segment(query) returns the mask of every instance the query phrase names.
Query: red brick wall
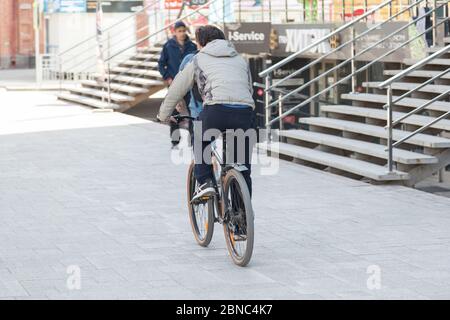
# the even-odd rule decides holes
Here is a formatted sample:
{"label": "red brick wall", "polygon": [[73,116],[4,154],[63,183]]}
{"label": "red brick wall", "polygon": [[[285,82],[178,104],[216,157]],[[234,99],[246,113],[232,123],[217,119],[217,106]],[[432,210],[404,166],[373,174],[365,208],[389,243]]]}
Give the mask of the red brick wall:
{"label": "red brick wall", "polygon": [[0,0],[0,67],[5,68],[17,66],[18,67],[24,67],[28,66],[29,58],[34,56],[34,40],[33,17],[33,10],[32,8],[33,0]]}

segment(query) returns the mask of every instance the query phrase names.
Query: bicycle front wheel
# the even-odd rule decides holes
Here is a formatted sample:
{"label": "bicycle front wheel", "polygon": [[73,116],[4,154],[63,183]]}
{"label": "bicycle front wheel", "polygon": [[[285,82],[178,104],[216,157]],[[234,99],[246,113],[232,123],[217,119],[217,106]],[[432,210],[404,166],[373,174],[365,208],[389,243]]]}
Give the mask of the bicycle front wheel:
{"label": "bicycle front wheel", "polygon": [[193,195],[198,187],[198,183],[194,176],[194,163],[193,161],[189,167],[187,181],[187,201],[189,212],[189,216],[190,222],[195,239],[200,246],[207,247],[211,241],[213,235],[214,225],[214,199],[212,198],[205,202],[200,203],[196,204],[192,204],[191,202]]}
{"label": "bicycle front wheel", "polygon": [[249,263],[252,255],[254,242],[254,215],[251,202],[251,199],[247,184],[242,174],[238,171],[234,169],[230,169],[225,176],[223,182],[223,207],[225,211],[224,215],[225,217],[224,230],[225,238],[228,250],[233,261],[236,265],[245,266]]}

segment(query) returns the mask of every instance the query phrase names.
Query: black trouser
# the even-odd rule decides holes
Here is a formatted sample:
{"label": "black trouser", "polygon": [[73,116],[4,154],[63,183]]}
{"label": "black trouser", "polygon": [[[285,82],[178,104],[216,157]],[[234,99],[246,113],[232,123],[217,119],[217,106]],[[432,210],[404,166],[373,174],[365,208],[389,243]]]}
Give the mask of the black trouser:
{"label": "black trouser", "polygon": [[[216,129],[221,132],[230,129],[241,129],[245,131],[252,128],[253,111],[251,107],[247,108],[236,108],[226,107],[222,105],[210,105],[205,107],[199,116],[199,120],[194,123],[194,144],[195,166],[194,173],[198,182],[202,184],[208,179],[213,179],[213,172],[211,163],[210,154],[204,154],[205,149],[209,146],[215,137],[204,139],[204,134],[207,129]],[[229,139],[235,139],[234,144],[234,149],[232,153],[233,157],[230,162],[244,164],[249,170],[241,171],[247,183],[251,195],[252,192],[251,171],[251,157],[254,140],[250,137],[245,138],[244,155],[239,154],[239,143],[238,138],[227,136],[227,145],[231,144]],[[201,131],[197,128],[201,123]],[[197,149],[201,145],[201,153]],[[227,149],[228,152],[232,151]]]}

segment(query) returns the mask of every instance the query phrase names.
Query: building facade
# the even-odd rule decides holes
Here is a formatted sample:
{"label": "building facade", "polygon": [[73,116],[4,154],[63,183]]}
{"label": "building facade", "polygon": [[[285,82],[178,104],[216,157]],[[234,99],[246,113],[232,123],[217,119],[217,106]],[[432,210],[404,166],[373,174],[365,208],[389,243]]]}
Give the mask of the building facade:
{"label": "building facade", "polygon": [[19,68],[34,67],[35,48],[33,22],[33,0],[0,0],[0,68]]}

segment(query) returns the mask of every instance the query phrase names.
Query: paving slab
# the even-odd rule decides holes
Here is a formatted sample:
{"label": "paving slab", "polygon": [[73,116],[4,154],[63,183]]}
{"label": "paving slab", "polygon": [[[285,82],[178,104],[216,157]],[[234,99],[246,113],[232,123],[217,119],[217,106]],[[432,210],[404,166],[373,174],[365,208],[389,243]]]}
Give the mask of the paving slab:
{"label": "paving slab", "polygon": [[[210,248],[200,248],[194,241],[188,221],[185,190],[186,165],[173,163],[167,127],[133,116],[111,112],[100,112],[56,100],[54,95],[44,92],[0,92],[0,298],[9,299],[202,299],[345,299],[413,299],[450,298],[450,199],[400,186],[377,186],[282,161],[273,175],[265,175],[263,164],[254,164],[255,249],[252,261],[246,269],[234,266],[227,254],[222,230],[217,226]],[[80,279],[79,288],[70,285],[74,279]],[[260,160],[270,160],[261,155]]]}

